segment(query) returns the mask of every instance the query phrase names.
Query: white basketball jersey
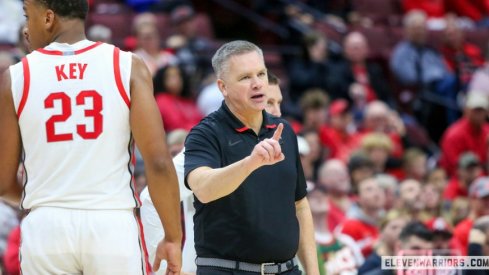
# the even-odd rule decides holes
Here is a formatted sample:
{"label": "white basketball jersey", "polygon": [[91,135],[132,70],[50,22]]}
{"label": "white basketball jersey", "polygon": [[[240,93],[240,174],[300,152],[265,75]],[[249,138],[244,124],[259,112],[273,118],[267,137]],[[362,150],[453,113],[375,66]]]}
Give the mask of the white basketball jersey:
{"label": "white basketball jersey", "polygon": [[53,43],[47,47],[33,52],[17,64],[10,67],[14,102],[20,127],[24,152],[23,161],[25,168],[24,190],[22,207],[26,209],[43,206],[85,209],[128,209],[140,206],[139,200],[135,192],[132,174],[134,162],[133,145],[129,121],[130,93],[129,94],[132,59],[131,53],[123,52],[111,45],[84,40],[72,45]]}

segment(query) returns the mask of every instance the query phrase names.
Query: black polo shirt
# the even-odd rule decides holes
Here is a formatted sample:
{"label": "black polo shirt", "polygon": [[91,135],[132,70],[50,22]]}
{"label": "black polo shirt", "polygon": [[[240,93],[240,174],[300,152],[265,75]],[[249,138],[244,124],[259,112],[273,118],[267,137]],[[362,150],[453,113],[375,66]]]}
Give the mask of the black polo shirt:
{"label": "black polo shirt", "polygon": [[194,204],[196,211],[194,218],[195,247],[198,257],[211,257],[256,263],[281,262],[293,258],[297,251],[299,240],[299,227],[296,215],[295,202],[306,196],[306,184],[299,156],[296,135],[286,120],[270,115],[263,110],[263,123],[258,135],[239,121],[224,103],[220,109],[205,118],[190,131],[185,143],[185,179],[192,170],[204,166],[215,168],[225,167],[250,155],[255,145],[264,139],[271,138],[279,123],[283,123],[284,127],[280,143],[286,159],[273,165],[263,166],[252,172],[238,188],[229,195],[206,204],[201,203],[196,197]]}

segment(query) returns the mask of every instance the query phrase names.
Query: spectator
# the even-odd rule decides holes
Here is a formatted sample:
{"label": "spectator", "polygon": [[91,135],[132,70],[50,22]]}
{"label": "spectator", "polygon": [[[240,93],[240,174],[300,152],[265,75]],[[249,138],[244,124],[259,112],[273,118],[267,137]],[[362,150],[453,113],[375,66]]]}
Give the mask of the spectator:
{"label": "spectator", "polygon": [[487,44],[484,50],[485,54],[485,61],[474,73],[472,77],[467,90],[468,94],[473,93],[478,93],[484,96],[489,97],[489,44]]}
{"label": "spectator", "polygon": [[[313,32],[305,35],[304,38],[304,53],[302,57],[291,61],[288,65],[288,75],[294,76],[290,78],[290,97],[293,102],[298,102],[307,89],[320,89],[326,91],[330,91],[330,86],[328,82],[330,71],[330,67],[328,59],[328,40],[324,35],[317,32]],[[334,94],[331,98],[335,98]]]}
{"label": "spectator", "polygon": [[428,87],[447,76],[447,70],[442,59],[440,54],[435,50],[426,45],[427,38],[426,21],[426,14],[418,10],[413,10],[406,14],[404,18],[404,24],[405,40],[401,41],[395,48],[391,60],[391,68],[395,76],[402,84],[409,85],[418,85]]}
{"label": "spectator", "polygon": [[394,208],[397,201],[398,186],[399,184],[396,178],[388,174],[376,174],[375,177],[382,189],[384,190],[386,199],[385,208],[387,211],[392,209]]}
{"label": "spectator", "polygon": [[179,63],[188,76],[190,76],[190,85],[193,90],[197,88],[205,77],[212,73],[212,68],[208,56],[213,49],[212,43],[202,35],[204,26],[198,26],[197,24],[195,12],[191,5],[185,4],[177,6],[173,9],[170,15],[170,22],[174,29],[175,33],[170,36],[167,40],[167,46],[174,51]]}
{"label": "spectator", "polygon": [[369,158],[363,151],[357,151],[352,154],[348,162],[348,169],[351,181],[352,189],[352,194],[358,194],[358,186],[360,182],[369,178],[373,177],[375,172],[374,167],[374,163]]}
{"label": "spectator", "polygon": [[442,209],[442,197],[441,190],[437,188],[437,186],[433,183],[425,183],[422,187],[421,196],[420,198],[424,206],[422,214],[422,219],[424,220],[436,218],[442,216]]}
{"label": "spectator", "polygon": [[358,270],[358,274],[368,274],[366,273],[378,274],[373,272],[375,269],[375,272],[379,272],[381,268],[381,256],[391,256],[395,254],[396,244],[399,238],[400,233],[407,223],[410,218],[398,210],[390,210],[386,215],[382,221],[380,225],[380,231],[381,231],[378,243],[375,245],[375,249]]}
{"label": "spectator", "polygon": [[407,88],[407,92],[401,97],[402,101],[406,97],[406,103],[414,112],[418,119],[428,131],[432,139],[437,141],[443,130],[446,126],[446,122],[441,122],[434,116],[439,114],[434,111],[434,105],[430,101],[424,101],[426,97],[432,96],[437,93],[448,93],[448,89],[453,89],[453,85],[454,79],[449,73],[442,57],[438,51],[427,46],[427,34],[426,23],[427,17],[424,12],[417,10],[413,10],[406,14],[404,18],[404,25],[405,39],[396,45],[390,60],[390,67],[396,79],[400,85]]}
{"label": "spectator", "polygon": [[306,180],[316,182],[318,175],[318,170],[324,158],[323,156],[324,152],[323,147],[321,146],[319,137],[317,131],[307,131],[301,132],[301,134],[310,149],[308,154],[303,157],[303,167],[304,173]]}
{"label": "spectator", "polygon": [[393,104],[393,100],[390,95],[391,93],[387,84],[386,78],[380,67],[377,64],[367,61],[369,50],[368,42],[365,36],[359,32],[351,32],[344,38],[343,43],[345,60],[335,65],[334,70],[331,70],[330,77],[330,95],[333,99],[338,98],[342,98],[352,100],[350,96],[350,91],[353,84],[359,84],[363,89],[366,102],[371,102],[377,99],[389,104]]}
{"label": "spectator", "polygon": [[442,50],[442,53],[449,70],[457,77],[458,83],[457,91],[465,91],[472,76],[477,68],[483,65],[484,61],[480,48],[476,45],[466,41],[464,31],[458,22],[456,17],[450,16],[447,21],[447,25],[444,31],[444,42]]}
{"label": "spectator", "polygon": [[419,181],[424,181],[426,177],[428,172],[427,161],[427,157],[425,153],[421,150],[417,148],[411,148],[406,150],[403,156],[403,170],[405,174],[405,179],[413,179]]}
{"label": "spectator", "polygon": [[474,153],[470,152],[466,152],[459,156],[457,171],[455,175],[451,178],[446,187],[444,191],[443,196],[444,201],[449,203],[458,197],[462,197],[466,198],[468,195],[468,190],[470,185],[477,177],[481,176],[483,171],[482,166],[478,157]]}
{"label": "spectator", "polygon": [[358,199],[358,205],[355,207],[351,207],[348,213],[348,218],[336,229],[338,233],[344,234],[350,236],[357,244],[360,248],[364,257],[368,257],[373,250],[373,246],[377,239],[379,234],[379,227],[385,205],[385,194],[376,179],[372,178],[361,181],[358,187],[359,196]]}
{"label": "spectator", "polygon": [[434,30],[440,30],[444,28],[446,24],[444,18],[446,11],[444,2],[446,0],[432,0],[428,1],[422,0],[403,0],[402,3],[404,12],[407,13],[414,10],[421,10],[426,13],[428,18],[427,23],[428,28]]}
{"label": "spectator", "polygon": [[332,231],[346,219],[346,213],[352,204],[351,200],[348,196],[351,190],[350,178],[349,177],[346,165],[338,159],[331,159],[324,162],[319,169],[317,186],[318,186],[327,193],[325,198],[328,205],[327,223],[330,231]]}
{"label": "spectator", "polygon": [[[456,83],[454,89],[447,89],[447,91],[452,93],[446,94],[445,98],[450,100],[456,106],[459,92],[465,92],[476,69],[484,63],[481,51],[478,46],[468,42],[465,40],[464,31],[458,23],[457,18],[452,16],[447,18],[447,25],[444,31],[444,43],[441,51],[445,61],[451,74],[455,76]],[[450,124],[460,117],[459,111],[449,108],[447,111],[447,122]]]}
{"label": "spectator", "polygon": [[315,238],[317,247],[320,275],[331,274],[342,274],[352,272],[354,272],[359,265],[364,260],[357,245],[351,239],[341,235],[337,236],[331,233],[330,226],[326,217],[331,210],[328,205],[326,192],[321,186],[317,186],[308,192],[308,198],[309,200],[315,228]]}
{"label": "spectator", "polygon": [[465,103],[464,115],[447,129],[443,135],[440,143],[442,153],[440,161],[440,165],[448,172],[449,176],[453,176],[456,170],[457,162],[461,154],[468,151],[472,152],[478,156],[481,163],[485,164],[487,160],[487,142],[489,135],[489,123],[486,122],[489,106],[489,98],[475,94],[470,94]]}
{"label": "spectator", "polygon": [[349,111],[348,102],[344,99],[338,99],[333,101],[329,107],[327,123],[322,125],[319,131],[322,145],[329,149],[328,158],[335,158],[347,163],[351,153],[355,149],[355,143],[354,131],[352,125],[352,117]]}
{"label": "spectator", "polygon": [[387,135],[391,141],[392,145],[392,156],[396,158],[401,158],[404,151],[404,143],[405,129],[404,124],[396,112],[390,109],[388,105],[381,101],[377,100],[368,104],[365,110],[363,123],[361,129],[361,135],[358,136],[361,141],[364,135],[371,133],[379,133]]}
{"label": "spectator", "polygon": [[452,241],[451,241],[453,234],[453,229],[449,223],[445,219],[441,217],[434,217],[425,223],[428,229],[432,230],[433,236],[432,240],[433,246],[433,255],[442,256],[458,256],[460,252],[459,250],[452,247]]}
{"label": "spectator", "polygon": [[325,124],[327,116],[327,106],[329,102],[329,99],[324,91],[319,89],[313,89],[305,92],[300,101],[300,105],[303,115],[303,131],[319,131],[320,127]]}
{"label": "spectator", "polygon": [[396,245],[396,250],[394,255],[399,256],[408,256],[427,255],[427,254],[431,255],[431,251],[433,247],[432,238],[433,240],[433,235],[431,231],[422,223],[418,221],[411,221],[402,229],[400,234],[399,239]]}
{"label": "spectator", "polygon": [[161,50],[160,45],[160,41],[159,32],[155,23],[151,23],[153,19],[149,15],[144,17],[140,17],[140,20],[135,21],[135,30],[137,42],[137,48],[135,52],[138,56],[140,56],[148,67],[152,75],[155,75],[158,69],[177,62],[177,60],[175,56],[169,52],[164,50]]}
{"label": "spectator", "polygon": [[187,78],[180,66],[174,65],[169,65],[158,70],[153,79],[156,101],[160,111],[165,130],[169,132],[176,129],[183,129],[188,131],[202,119],[202,115],[198,109],[196,104],[192,97]]}
{"label": "spectator", "polygon": [[456,226],[454,230],[454,237],[456,245],[461,249],[462,255],[467,255],[468,241],[469,233],[473,225],[475,220],[485,215],[489,215],[489,177],[480,177],[472,183],[469,189],[470,205],[470,212],[467,218],[459,222]]}
{"label": "spectator", "polygon": [[422,192],[422,187],[420,182],[412,179],[408,179],[410,180],[405,180],[399,184],[399,194],[397,206],[397,209],[404,211],[408,213],[412,219],[418,220],[422,220],[422,211],[425,207],[424,202],[421,198]]}
{"label": "spectator", "polygon": [[382,173],[386,171],[386,164],[389,157],[392,152],[393,145],[391,141],[387,135],[380,133],[371,133],[364,136],[361,143],[361,148],[367,155],[372,162],[376,173]]}
{"label": "spectator", "polygon": [[447,184],[447,175],[446,171],[442,168],[438,166],[429,170],[427,175],[426,182],[428,184],[432,184],[437,188],[439,192],[443,192]]}

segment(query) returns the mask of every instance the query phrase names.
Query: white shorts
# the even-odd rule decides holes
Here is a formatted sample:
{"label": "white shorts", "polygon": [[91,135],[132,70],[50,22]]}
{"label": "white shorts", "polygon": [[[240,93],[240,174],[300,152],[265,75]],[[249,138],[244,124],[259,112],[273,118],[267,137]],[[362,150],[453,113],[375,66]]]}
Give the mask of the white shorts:
{"label": "white shorts", "polygon": [[146,251],[141,225],[133,210],[85,210],[47,207],[40,207],[30,212],[21,223],[21,241],[20,256],[22,275],[39,274],[126,274],[130,275],[141,274],[145,275],[151,273]]}

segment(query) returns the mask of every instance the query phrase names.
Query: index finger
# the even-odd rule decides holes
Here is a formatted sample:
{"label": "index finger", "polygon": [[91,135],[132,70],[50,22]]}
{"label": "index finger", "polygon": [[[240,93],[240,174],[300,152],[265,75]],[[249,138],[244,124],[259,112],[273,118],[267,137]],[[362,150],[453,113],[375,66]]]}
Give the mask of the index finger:
{"label": "index finger", "polygon": [[274,133],[272,139],[277,140],[275,141],[279,141],[280,140],[283,129],[283,123],[280,123]]}

